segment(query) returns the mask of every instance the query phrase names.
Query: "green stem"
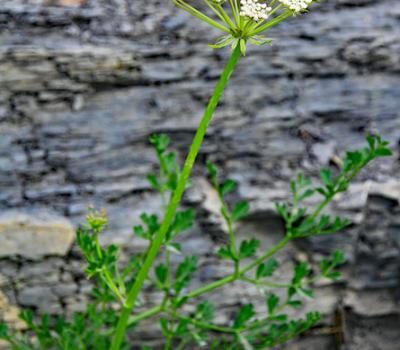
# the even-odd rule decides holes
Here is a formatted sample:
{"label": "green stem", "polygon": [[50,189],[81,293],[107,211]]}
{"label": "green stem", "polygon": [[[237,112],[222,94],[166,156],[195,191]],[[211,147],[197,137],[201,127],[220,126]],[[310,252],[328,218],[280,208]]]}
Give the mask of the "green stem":
{"label": "green stem", "polygon": [[188,293],[185,297],[191,298],[196,297],[200,295],[220,287],[228,283],[230,283],[238,279],[242,276],[247,272],[251,270],[272,256],[278,251],[282,249],[290,240],[289,236],[285,238],[272,248],[264,254],[258,258],[241,269],[239,271],[237,274],[235,273],[214,282],[206,286],[197,289],[193,291]]}
{"label": "green stem", "polygon": [[292,286],[289,284],[278,283],[266,281],[262,281],[246,277],[247,276],[242,276],[240,279],[246,282],[248,282],[258,286],[262,286],[274,288],[288,288]]}
{"label": "green stem", "polygon": [[[215,289],[219,288],[226,284],[230,283],[241,278],[244,274],[251,270],[255,267],[269,258],[284,247],[290,241],[290,237],[286,237],[264,254],[238,271],[238,273],[231,274],[224,278],[218,280],[208,285],[199,288],[194,290],[183,296],[183,297],[188,299],[196,297]],[[144,319],[157,314],[165,310],[162,306],[158,306],[151,309],[142,314],[140,314],[135,317],[130,319],[129,322],[130,325],[142,319]]]}
{"label": "green stem", "polygon": [[219,190],[218,193],[219,199],[221,203],[221,213],[227,225],[230,243],[231,251],[233,253],[234,257],[234,269],[236,275],[239,271],[239,255],[236,243],[236,241],[233,229],[233,223],[224,198],[221,192]]}
{"label": "green stem", "polygon": [[118,298],[121,302],[122,303],[126,302],[124,297],[121,293],[119,289],[114,282],[112,277],[109,272],[106,268],[103,268],[102,271],[103,276],[105,281],[108,286]]}
{"label": "green stem", "polygon": [[162,305],[159,305],[143,312],[135,316],[129,318],[129,325],[131,325],[139,322],[142,320],[158,314],[163,311],[163,309]]}
{"label": "green stem", "polygon": [[175,316],[180,319],[189,322],[194,325],[200,328],[207,329],[218,332],[233,334],[234,334],[238,333],[236,329],[216,325],[201,321],[197,320],[193,318],[186,317],[180,314],[176,313],[174,313]]}
{"label": "green stem", "polygon": [[139,294],[156,257],[164,241],[165,236],[171,225],[175,216],[176,211],[180,202],[193,166],[203,141],[206,131],[223,92],[236,65],[240,57],[240,47],[237,47],[233,52],[225,68],[210,100],[203,117],[200,123],[184,165],[177,187],[172,196],[166,213],[163,222],[148,251],[143,265],[139,272],[135,282],[128,294],[125,305],[122,310],[111,345],[110,350],[119,350],[125,333],[129,316],[133,310]]}
{"label": "green stem", "polygon": [[252,36],[256,35],[264,31],[269,28],[274,26],[293,15],[292,14],[292,12],[289,12],[289,11],[283,13],[271,20],[261,25],[254,30],[248,35]]}

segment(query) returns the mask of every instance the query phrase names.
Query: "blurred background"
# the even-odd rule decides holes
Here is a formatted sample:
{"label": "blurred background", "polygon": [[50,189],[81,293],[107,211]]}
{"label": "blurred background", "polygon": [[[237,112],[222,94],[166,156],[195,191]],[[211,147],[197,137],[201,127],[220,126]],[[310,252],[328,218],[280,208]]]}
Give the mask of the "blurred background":
{"label": "blurred background", "polygon": [[[229,49],[213,50],[208,47],[218,35],[165,0],[0,0],[0,318],[20,327],[17,315],[20,308],[33,308],[36,313],[70,313],[83,309],[91,288],[82,271],[84,264],[73,242],[74,228],[86,216],[88,205],[107,209],[110,221],[108,231],[102,238],[104,243],[121,243],[127,256],[145,248],[145,244],[133,236],[131,228],[142,211],[160,212],[160,201],[144,177],[156,168],[156,158],[147,140],[151,133],[162,132],[171,136],[173,146],[183,158],[214,85],[229,54]],[[336,249],[344,250],[348,259],[341,281],[317,286],[316,301],[308,303],[310,310],[320,309],[325,317],[319,327],[288,345],[286,349],[333,350],[397,350],[400,343],[400,171],[399,154],[400,130],[400,4],[398,0],[330,0],[314,6],[309,14],[297,16],[269,31],[268,36],[275,39],[272,47],[251,47],[234,74],[207,135],[185,203],[196,208],[199,225],[181,239],[188,254],[200,254],[200,269],[195,286],[226,274],[229,267],[217,263],[215,252],[226,237],[214,192],[205,178],[205,160],[213,160],[220,168],[223,176],[238,180],[239,186],[231,200],[246,199],[251,203],[251,216],[237,228],[240,237],[257,236],[266,248],[282,236],[282,223],[274,211],[274,203],[289,199],[288,181],[300,170],[316,178],[321,167],[335,167],[335,160],[344,150],[362,147],[367,132],[378,132],[391,142],[396,156],[374,163],[358,177],[347,194],[338,199],[330,209],[333,213],[350,217],[354,223],[347,231],[334,236],[313,238],[292,244],[280,257],[283,279],[297,260],[306,259],[312,263]],[[240,302],[264,303],[253,289],[241,283],[207,297],[222,310],[218,322],[227,322]],[[138,342],[157,346],[157,323],[147,322],[135,337]],[[144,297],[148,305],[155,304],[160,296],[149,290]]]}

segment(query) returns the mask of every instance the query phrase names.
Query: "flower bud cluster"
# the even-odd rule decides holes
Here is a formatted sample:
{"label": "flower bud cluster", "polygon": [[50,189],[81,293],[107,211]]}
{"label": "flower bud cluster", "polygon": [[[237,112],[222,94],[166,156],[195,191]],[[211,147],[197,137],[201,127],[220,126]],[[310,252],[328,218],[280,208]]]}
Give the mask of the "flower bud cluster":
{"label": "flower bud cluster", "polygon": [[270,7],[268,7],[266,3],[262,3],[257,0],[240,0],[241,9],[240,10],[240,16],[250,18],[257,22],[257,21],[262,20],[266,20],[268,17],[269,12],[273,9]]}
{"label": "flower bud cluster", "polygon": [[294,12],[299,12],[303,11],[308,8],[308,6],[315,0],[279,0],[280,2]]}

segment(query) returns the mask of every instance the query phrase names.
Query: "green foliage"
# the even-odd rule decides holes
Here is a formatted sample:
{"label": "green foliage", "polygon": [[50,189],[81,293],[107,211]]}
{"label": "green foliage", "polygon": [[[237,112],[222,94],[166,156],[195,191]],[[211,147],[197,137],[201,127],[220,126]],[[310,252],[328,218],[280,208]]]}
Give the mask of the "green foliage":
{"label": "green foliage", "polygon": [[253,239],[242,241],[240,246],[239,253],[239,257],[240,259],[253,257],[256,253],[256,252],[260,245],[260,241],[256,239],[253,238]]}
{"label": "green foliage", "polygon": [[191,257],[186,257],[184,261],[179,264],[176,271],[174,287],[175,292],[178,294],[182,291],[183,288],[187,287],[190,283],[192,279],[193,274],[197,269],[197,257],[193,256]]}
{"label": "green foliage", "polygon": [[270,259],[265,263],[261,263],[258,267],[256,271],[256,279],[260,279],[273,276],[274,273],[279,266],[278,262],[274,259]]}
{"label": "green foliage", "polygon": [[[338,217],[332,218],[328,215],[319,215],[324,208],[337,194],[346,190],[354,177],[370,162],[376,158],[389,156],[393,153],[388,146],[389,142],[382,140],[381,136],[375,136],[369,135],[367,139],[368,146],[360,150],[347,152],[343,161],[343,167],[335,177],[330,169],[321,169],[320,174],[321,186],[313,186],[312,181],[300,173],[296,179],[291,182],[292,203],[277,203],[276,209],[285,222],[288,235],[297,238],[306,237],[314,235],[330,234],[342,230],[351,224],[350,220]],[[324,199],[313,213],[308,214],[308,208],[302,206],[304,200],[315,195],[318,192]]]}
{"label": "green foliage", "polygon": [[237,314],[234,320],[233,327],[237,329],[242,327],[255,316],[254,304],[247,304],[242,307],[241,308]]}
{"label": "green foliage", "polygon": [[[300,261],[294,266],[292,278],[284,283],[278,283],[272,280],[279,267],[279,263],[273,256],[291,240],[340,231],[349,225],[350,221],[341,217],[332,218],[322,212],[335,195],[346,190],[353,177],[375,158],[389,156],[391,152],[386,141],[377,136],[367,137],[368,147],[358,151],[346,152],[341,171],[335,175],[331,169],[321,169],[320,174],[320,184],[316,186],[302,172],[289,184],[293,200],[289,203],[278,203],[276,209],[285,222],[286,234],[282,241],[265,252],[260,251],[260,241],[251,237],[236,244],[235,225],[249,214],[250,206],[246,201],[230,202],[237,187],[236,181],[228,179],[219,183],[218,168],[211,163],[207,164],[210,182],[218,195],[222,215],[228,229],[229,242],[218,250],[219,257],[230,260],[233,264],[232,274],[194,290],[189,287],[198,267],[198,257],[186,256],[181,245],[174,239],[194,226],[195,212],[191,207],[177,211],[163,242],[164,252],[153,268],[153,276],[147,277],[148,284],[164,294],[161,304],[154,312],[146,311],[133,317],[130,325],[135,327],[142,319],[159,314],[160,333],[165,337],[165,349],[187,349],[195,344],[210,349],[236,350],[265,349],[285,342],[314,326],[320,319],[319,312],[312,312],[299,319],[290,319],[286,308],[300,308],[306,299],[313,299],[313,284],[323,277],[335,281],[341,276],[337,269],[345,262],[344,254],[338,250],[312,266],[306,261]],[[112,245],[101,247],[99,237],[107,225],[106,212],[91,210],[84,225],[77,230],[77,242],[87,262],[86,275],[96,281],[92,294],[92,300],[84,312],[74,314],[71,318],[43,316],[37,320],[31,311],[23,311],[20,316],[34,337],[10,330],[6,325],[0,323],[0,338],[8,342],[13,350],[57,349],[62,350],[109,350],[111,345],[111,336],[115,329],[119,315],[117,304],[126,306],[127,294],[143,265],[146,253],[135,255],[127,262],[121,265],[119,247]],[[184,307],[193,298],[237,280],[257,286],[265,299],[266,313],[256,312],[254,305],[250,303],[239,307],[229,326],[223,326],[212,323],[216,312],[214,307],[208,300],[198,303],[193,312],[188,313]],[[149,174],[148,179],[153,189],[159,192],[165,209],[166,199],[174,192],[181,173],[175,153],[167,151],[170,141],[166,135],[153,135],[150,139],[160,163],[159,174]],[[141,223],[133,228],[133,233],[152,244],[160,229],[160,219],[156,214],[142,213],[140,217]],[[306,204],[308,197],[322,196],[321,202],[311,210]],[[122,349],[129,350],[129,346],[124,338]],[[177,258],[171,261],[171,254],[177,254]],[[276,289],[283,289],[285,293],[276,293]],[[141,350],[149,350],[149,347],[143,346]]]}
{"label": "green foliage", "polygon": [[150,137],[150,143],[154,146],[160,165],[160,170],[159,175],[154,174],[150,174],[146,177],[152,187],[163,195],[168,191],[175,191],[177,184],[181,171],[179,166],[176,160],[176,153],[172,152],[168,152],[168,147],[170,143],[170,139],[167,135],[163,134],[159,135],[155,134]]}
{"label": "green foliage", "polygon": [[247,216],[250,208],[249,203],[245,201],[240,202],[236,203],[232,211],[232,221],[237,221]]}
{"label": "green foliage", "polygon": [[[9,333],[5,327],[0,324],[0,338],[9,342],[13,350],[36,350],[51,349],[74,350],[108,350],[110,345],[110,340],[109,331],[113,326],[117,320],[118,314],[111,306],[108,302],[104,303],[100,300],[94,298],[91,304],[89,304],[85,312],[75,313],[71,319],[67,320],[64,316],[54,317],[50,317],[44,314],[39,320],[35,320],[31,311],[25,311],[21,312],[20,317],[25,323],[28,329],[35,333],[35,338],[14,332]],[[122,349],[128,350],[129,348],[125,342]]]}
{"label": "green foliage", "polygon": [[319,265],[321,276],[332,280],[336,280],[341,277],[340,276],[340,272],[339,271],[335,271],[335,267],[336,268],[345,263],[345,257],[343,252],[341,251],[334,251],[330,259],[326,259],[324,258]]}
{"label": "green foliage", "polygon": [[196,310],[195,317],[198,319],[205,321],[210,321],[214,318],[215,310],[214,306],[208,301],[205,301],[197,305]]}

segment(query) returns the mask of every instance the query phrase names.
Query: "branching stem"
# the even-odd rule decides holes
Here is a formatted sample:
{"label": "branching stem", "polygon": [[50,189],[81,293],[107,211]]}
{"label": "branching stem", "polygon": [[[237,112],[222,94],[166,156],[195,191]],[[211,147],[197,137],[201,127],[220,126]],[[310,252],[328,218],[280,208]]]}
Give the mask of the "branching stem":
{"label": "branching stem", "polygon": [[210,100],[203,117],[200,123],[184,165],[183,169],[178,181],[177,187],[172,196],[165,216],[160,228],[147,252],[146,257],[133,286],[128,293],[125,305],[122,310],[111,345],[110,350],[119,350],[122,343],[128,322],[129,316],[132,312],[140,292],[147,277],[149,271],[153,264],[154,260],[158,254],[163,243],[166,235],[174,219],[176,211],[180,202],[193,166],[199,152],[209,124],[223,92],[236,65],[241,55],[239,46],[233,52],[225,68]]}

